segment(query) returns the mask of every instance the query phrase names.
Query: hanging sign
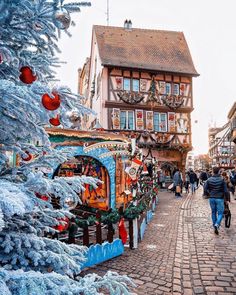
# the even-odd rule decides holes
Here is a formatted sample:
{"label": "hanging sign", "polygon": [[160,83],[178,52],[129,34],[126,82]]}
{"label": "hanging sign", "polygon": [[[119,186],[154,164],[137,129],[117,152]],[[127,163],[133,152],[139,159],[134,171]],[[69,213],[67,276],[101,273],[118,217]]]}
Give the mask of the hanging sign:
{"label": "hanging sign", "polygon": [[136,180],[137,176],[137,173],[139,168],[142,163],[143,162],[137,159],[133,159],[132,162],[131,166],[126,168],[125,171],[130,177],[132,180]]}

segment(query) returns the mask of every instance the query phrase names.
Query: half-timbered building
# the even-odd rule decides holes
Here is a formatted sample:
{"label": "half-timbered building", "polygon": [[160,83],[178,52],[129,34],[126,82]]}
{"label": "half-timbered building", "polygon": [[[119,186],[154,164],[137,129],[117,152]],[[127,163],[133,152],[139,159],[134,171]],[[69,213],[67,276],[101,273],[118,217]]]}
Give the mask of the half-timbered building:
{"label": "half-timbered building", "polygon": [[224,126],[216,128],[209,128],[208,132],[209,144],[209,153],[208,153],[211,160],[211,165],[226,169],[230,169],[234,168],[232,160],[232,157],[234,153],[234,145],[230,140],[230,125],[228,121]]}
{"label": "half-timbered building", "polygon": [[177,167],[183,170],[185,166],[187,152],[192,149],[191,128],[191,113],[193,109],[193,78],[198,76],[192,60],[188,45],[182,32],[132,28],[131,21],[126,21],[124,27],[98,26],[93,27],[91,47],[87,103],[97,114],[97,119],[93,118],[88,122],[92,128],[98,120],[102,127],[106,130],[125,134],[136,139],[139,147],[143,148],[144,155],[156,158],[161,167],[168,170]]}
{"label": "half-timbered building", "polygon": [[231,157],[232,162],[236,168],[236,102],[234,102],[234,103],[230,110],[228,114],[228,118],[230,126],[230,132],[229,136],[233,146],[233,151]]}

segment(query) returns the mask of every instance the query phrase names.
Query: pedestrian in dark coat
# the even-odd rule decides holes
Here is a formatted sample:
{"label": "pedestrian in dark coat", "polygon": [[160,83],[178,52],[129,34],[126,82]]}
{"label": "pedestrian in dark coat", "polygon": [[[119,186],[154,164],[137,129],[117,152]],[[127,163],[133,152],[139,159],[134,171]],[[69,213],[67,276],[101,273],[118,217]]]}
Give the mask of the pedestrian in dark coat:
{"label": "pedestrian in dark coat", "polygon": [[179,170],[178,168],[174,174],[173,179],[173,181],[175,189],[175,196],[178,197],[182,197],[181,194],[181,187],[183,182],[180,171]]}
{"label": "pedestrian in dark coat", "polygon": [[189,178],[190,184],[191,192],[192,196],[194,192],[195,193],[196,188],[197,176],[195,172],[191,169],[189,173]]}
{"label": "pedestrian in dark coat", "polygon": [[211,210],[212,219],[212,223],[214,228],[214,232],[218,235],[219,233],[218,229],[219,229],[223,216],[224,212],[224,202],[229,203],[229,201],[227,198],[227,188],[226,184],[224,180],[219,173],[219,167],[214,167],[213,170],[213,176],[209,177],[204,186],[204,195],[209,195],[209,202]]}

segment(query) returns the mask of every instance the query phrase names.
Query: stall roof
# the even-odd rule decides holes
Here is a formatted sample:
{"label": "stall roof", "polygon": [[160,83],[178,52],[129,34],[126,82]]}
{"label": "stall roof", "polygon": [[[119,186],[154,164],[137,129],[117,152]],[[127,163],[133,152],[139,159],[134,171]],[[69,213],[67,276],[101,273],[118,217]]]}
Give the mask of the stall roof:
{"label": "stall roof", "polygon": [[46,132],[50,135],[57,136],[63,136],[81,138],[101,139],[104,140],[111,140],[120,141],[129,142],[129,140],[126,136],[122,134],[118,134],[105,131],[96,130],[92,131],[86,131],[70,129],[52,128],[45,128]]}

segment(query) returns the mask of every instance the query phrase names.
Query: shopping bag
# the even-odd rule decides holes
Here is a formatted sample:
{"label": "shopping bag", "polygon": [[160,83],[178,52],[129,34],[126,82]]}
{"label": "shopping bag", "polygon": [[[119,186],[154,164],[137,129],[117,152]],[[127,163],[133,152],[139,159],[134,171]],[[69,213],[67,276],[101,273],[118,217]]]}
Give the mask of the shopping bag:
{"label": "shopping bag", "polygon": [[225,207],[224,213],[225,221],[225,226],[226,228],[230,228],[231,222],[231,212],[227,204]]}
{"label": "shopping bag", "polygon": [[174,186],[174,183],[173,183],[168,186],[168,190],[172,190]]}
{"label": "shopping bag", "polygon": [[180,193],[181,192],[181,188],[178,184],[176,187],[176,193]]}

